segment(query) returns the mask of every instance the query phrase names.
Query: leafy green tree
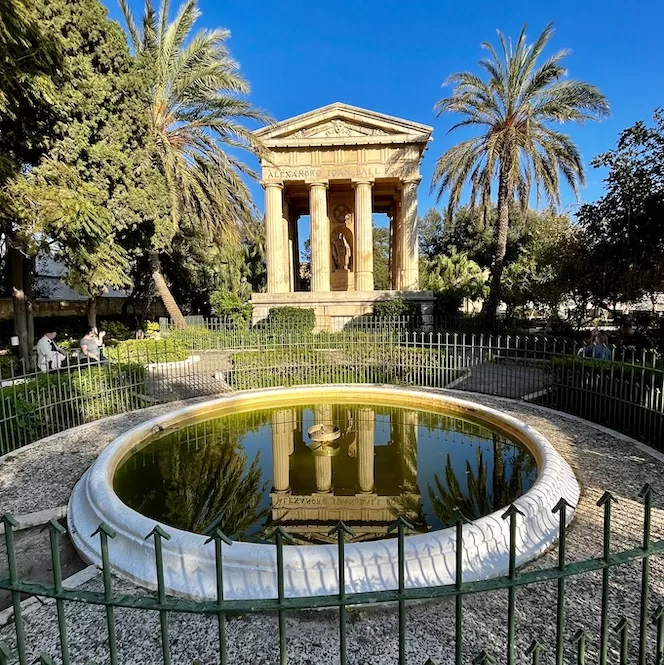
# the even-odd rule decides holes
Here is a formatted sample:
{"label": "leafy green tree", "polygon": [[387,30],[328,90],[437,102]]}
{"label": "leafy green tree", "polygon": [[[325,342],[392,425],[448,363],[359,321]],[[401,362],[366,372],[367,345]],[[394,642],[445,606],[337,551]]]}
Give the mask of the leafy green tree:
{"label": "leafy green tree", "polygon": [[519,255],[508,264],[503,274],[501,289],[503,299],[507,306],[508,318],[518,308],[524,309],[530,303],[543,310],[551,317],[556,318],[559,307],[564,300],[573,296],[574,286],[571,280],[570,265],[577,259],[579,230],[573,228],[568,216],[556,214],[553,210],[547,210],[532,217],[532,221],[528,226],[528,232],[519,248]]}
{"label": "leafy green tree", "polygon": [[389,255],[390,233],[388,228],[375,226],[373,228],[373,254],[374,276],[374,289],[379,290],[387,290],[389,287]]}
{"label": "leafy green tree", "polygon": [[[3,218],[23,256],[29,261],[40,251],[47,251],[63,261],[67,269],[66,280],[89,296],[92,304],[107,286],[124,287],[129,286],[128,267],[130,257],[124,248],[123,233],[146,223],[159,224],[160,218],[168,218],[168,201],[163,177],[149,167],[149,128],[145,114],[146,93],[142,75],[130,54],[123,31],[118,24],[108,19],[106,9],[96,0],[41,0],[37,7],[41,30],[59,40],[63,73],[53,95],[53,108],[59,120],[50,135],[48,150],[36,165],[7,184]],[[17,325],[22,355],[29,359],[32,343],[29,316]],[[15,270],[14,282],[24,286],[29,279],[28,270]],[[90,320],[94,322],[95,308],[90,308]]]}
{"label": "leafy green tree", "polygon": [[[52,107],[61,61],[59,40],[44,33],[32,0],[5,0],[0,5],[0,116],[0,188],[4,188],[10,179],[21,172],[30,170],[41,158],[47,146],[49,136],[58,118]],[[0,237],[4,246],[0,263],[3,291],[7,287],[12,296],[15,329],[19,334],[21,355],[29,362],[29,340],[32,335],[32,260],[17,241],[18,226],[5,211],[0,217]],[[4,208],[5,197],[3,191],[0,195],[0,204]]]}
{"label": "leafy green tree", "polygon": [[451,95],[438,101],[435,108],[439,115],[448,112],[461,114],[461,118],[451,129],[475,125],[484,128],[483,133],[459,143],[444,153],[437,161],[432,184],[440,196],[449,192],[448,212],[452,215],[467,184],[471,185],[471,208],[478,199],[484,211],[490,209],[493,186],[497,180],[498,222],[495,229],[496,247],[492,262],[490,292],[484,306],[484,315],[494,319],[500,299],[501,278],[505,263],[509,222],[509,204],[516,199],[526,209],[533,184],[539,200],[542,191],[552,205],[559,204],[561,175],[575,193],[584,181],[584,171],[579,151],[569,136],[552,127],[553,123],[580,122],[608,115],[609,106],[605,97],[598,88],[578,80],[565,80],[566,70],[563,63],[568,51],[559,51],[541,63],[540,57],[554,32],[550,23],[531,46],[526,42],[525,25],[514,47],[499,31],[499,52],[489,43],[483,43],[490,56],[479,63],[489,76],[485,80],[470,72],[455,73],[447,81],[455,87]]}
{"label": "leafy green tree", "polygon": [[585,205],[580,208],[578,218],[584,234],[585,265],[586,275],[593,278],[589,285],[594,303],[598,306],[614,309],[618,302],[635,302],[645,296],[650,297],[663,289],[664,245],[664,155],[664,109],[657,109],[654,114],[654,122],[651,127],[640,121],[620,134],[616,149],[599,156],[593,162],[593,166],[608,169],[605,195],[595,203]]}
{"label": "leafy green tree", "polygon": [[35,10],[35,3],[31,0],[4,0],[0,5],[0,104],[0,186],[20,170],[37,162],[45,150],[48,137],[57,118],[53,112],[52,105],[61,63],[59,38],[45,34]]}
{"label": "leafy green tree", "polygon": [[433,291],[437,298],[438,309],[445,312],[453,313],[458,311],[464,299],[477,300],[486,295],[488,273],[475,262],[468,258],[467,253],[453,251],[448,255],[440,255],[432,259],[427,266],[427,271],[424,282],[424,288]]}
{"label": "leafy green tree", "polygon": [[419,245],[420,256],[424,257],[427,261],[432,259],[438,255],[445,252],[442,245],[443,227],[444,223],[443,218],[439,211],[434,208],[430,208],[425,215],[418,220]]}
{"label": "leafy green tree", "polygon": [[162,0],[159,13],[155,11],[151,0],[146,0],[141,29],[137,25],[125,0],[120,0],[131,40],[152,84],[147,106],[151,131],[155,145],[155,157],[159,170],[166,177],[171,203],[171,216],[168,222],[154,230],[149,250],[150,265],[156,288],[175,324],[184,326],[184,320],[163,276],[159,255],[167,250],[178,230],[186,223],[194,224],[211,239],[223,237],[230,241],[236,238],[237,230],[254,219],[255,211],[251,196],[243,177],[256,177],[255,173],[226,148],[245,149],[255,153],[261,146],[253,135],[240,121],[249,120],[267,121],[267,117],[243,97],[249,93],[249,86],[239,73],[239,65],[230,57],[226,42],[230,33],[224,29],[204,30],[192,35],[193,27],[200,14],[195,0],[186,0],[173,19],[169,20],[169,0]]}

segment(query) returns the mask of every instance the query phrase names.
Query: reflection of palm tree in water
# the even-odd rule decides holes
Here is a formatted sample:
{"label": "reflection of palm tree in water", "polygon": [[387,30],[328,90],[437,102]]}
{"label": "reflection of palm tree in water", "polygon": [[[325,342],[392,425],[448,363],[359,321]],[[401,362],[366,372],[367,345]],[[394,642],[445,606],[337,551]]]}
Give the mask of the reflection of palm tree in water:
{"label": "reflection of palm tree in water", "polygon": [[167,478],[166,503],[168,522],[176,527],[199,533],[210,533],[218,528],[230,536],[242,537],[267,514],[267,509],[260,509],[260,503],[269,483],[261,483],[260,452],[247,469],[248,457],[240,444],[224,431],[221,441],[208,440],[193,454],[189,454],[185,446],[173,446],[166,461],[170,469],[162,477]]}
{"label": "reflection of palm tree in water", "polygon": [[428,485],[428,492],[434,514],[445,526],[455,522],[459,510],[466,519],[473,520],[504,507],[523,493],[525,478],[535,470],[535,460],[523,449],[508,445],[500,436],[493,434],[493,464],[491,485],[489,485],[488,465],[485,461],[483,451],[478,447],[476,455],[476,472],[468,460],[465,469],[468,490],[464,493],[452,466],[451,455],[447,455],[444,483],[436,473],[433,482]]}

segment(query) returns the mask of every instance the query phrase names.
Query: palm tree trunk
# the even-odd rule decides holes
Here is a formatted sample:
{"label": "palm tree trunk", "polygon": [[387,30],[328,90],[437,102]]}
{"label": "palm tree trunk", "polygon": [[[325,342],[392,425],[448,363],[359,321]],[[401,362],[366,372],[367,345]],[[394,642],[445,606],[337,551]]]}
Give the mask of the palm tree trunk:
{"label": "palm tree trunk", "polygon": [[155,287],[175,327],[181,329],[186,327],[186,322],[182,313],[170,291],[162,273],[158,252],[152,250],[149,254],[150,267]]}
{"label": "palm tree trunk", "polygon": [[506,165],[501,165],[498,194],[498,225],[496,231],[496,248],[491,268],[490,292],[483,305],[482,313],[487,320],[492,322],[496,320],[498,307],[501,299],[501,279],[504,268],[507,245],[507,238],[509,226],[509,178]]}

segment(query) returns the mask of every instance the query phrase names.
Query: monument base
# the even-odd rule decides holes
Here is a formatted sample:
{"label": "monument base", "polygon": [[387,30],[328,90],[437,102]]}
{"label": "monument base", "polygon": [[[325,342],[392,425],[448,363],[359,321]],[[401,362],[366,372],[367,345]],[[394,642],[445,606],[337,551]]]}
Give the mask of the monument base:
{"label": "monument base", "polygon": [[433,307],[434,297],[432,291],[406,291],[384,290],[363,292],[354,291],[306,292],[278,293],[256,293],[252,295],[252,323],[256,324],[265,319],[272,308],[285,306],[314,309],[316,317],[316,332],[321,331],[337,332],[342,330],[352,322],[355,318],[372,314],[375,302],[398,298],[416,303],[421,307],[424,330],[430,329],[433,324]]}

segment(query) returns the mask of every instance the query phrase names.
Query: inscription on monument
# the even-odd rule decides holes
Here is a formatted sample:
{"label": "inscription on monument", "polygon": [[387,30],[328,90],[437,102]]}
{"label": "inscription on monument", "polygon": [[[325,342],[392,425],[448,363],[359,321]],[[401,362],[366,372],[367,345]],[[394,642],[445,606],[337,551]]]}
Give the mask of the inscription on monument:
{"label": "inscription on monument", "polygon": [[321,180],[361,177],[385,177],[391,175],[393,170],[388,167],[381,165],[360,165],[345,167],[340,166],[328,167],[310,167],[288,168],[277,169],[275,168],[266,168],[264,171],[264,178],[269,180],[273,179],[278,180],[308,180],[323,179]]}

